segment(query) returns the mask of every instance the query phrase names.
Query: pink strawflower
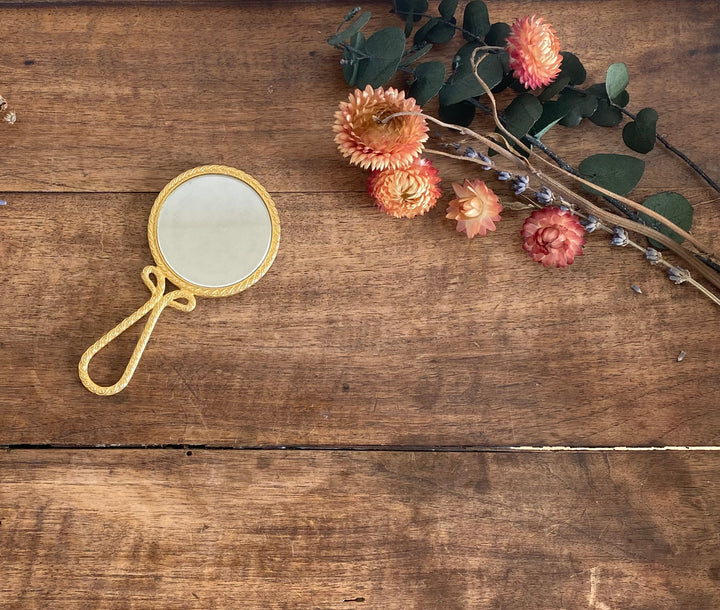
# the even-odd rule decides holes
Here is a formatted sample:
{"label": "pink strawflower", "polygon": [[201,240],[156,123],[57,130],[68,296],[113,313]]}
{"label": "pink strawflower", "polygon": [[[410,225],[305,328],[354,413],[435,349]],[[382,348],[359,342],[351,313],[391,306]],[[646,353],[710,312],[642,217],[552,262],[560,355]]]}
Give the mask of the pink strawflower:
{"label": "pink strawflower", "polygon": [[368,192],[382,211],[397,218],[404,217],[410,218],[415,216],[424,214],[435,205],[441,194],[441,189],[437,186],[441,180],[437,170],[428,159],[418,158],[409,166],[395,169],[391,168],[372,172],[368,181]]}
{"label": "pink strawflower", "polygon": [[422,116],[405,115],[396,117],[383,124],[382,120],[398,112],[422,112],[421,107],[416,104],[414,98],[405,98],[405,92],[392,88],[381,88],[374,89],[369,85],[362,91],[358,89],[349,95],[348,102],[340,102],[340,108],[335,114],[335,123],[333,128],[336,133],[335,141],[344,157],[350,157],[350,163],[366,169],[377,170],[407,166],[422,153],[424,143],[428,138],[428,125]]}
{"label": "pink strawflower", "polygon": [[574,258],[582,254],[582,248],[585,242],[585,230],[575,216],[569,212],[553,206],[549,206],[535,211],[524,221],[521,233],[524,242],[522,248],[530,254],[534,261],[539,262],[546,267],[554,266],[559,267],[565,267],[573,262]]}
{"label": "pink strawflower", "polygon": [[559,75],[562,58],[559,53],[560,49],[560,43],[552,26],[541,18],[533,15],[515,20],[511,27],[511,32],[506,41],[506,48],[510,55],[509,66],[514,70],[513,74],[527,89],[533,89],[550,84]]}
{"label": "pink strawflower", "polygon": [[457,231],[466,233],[469,239],[476,235],[485,236],[487,231],[494,231],[496,227],[494,223],[500,221],[501,217],[502,206],[494,192],[482,181],[477,179],[472,182],[466,179],[462,185],[456,183],[452,184],[457,199],[450,200],[446,218],[457,221]]}

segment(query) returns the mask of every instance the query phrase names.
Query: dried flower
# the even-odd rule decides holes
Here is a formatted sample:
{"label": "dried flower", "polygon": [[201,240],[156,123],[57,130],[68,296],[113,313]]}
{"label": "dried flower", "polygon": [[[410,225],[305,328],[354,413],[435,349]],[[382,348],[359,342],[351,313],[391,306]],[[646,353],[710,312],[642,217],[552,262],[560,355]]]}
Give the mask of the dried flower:
{"label": "dried flower", "polygon": [[398,112],[421,112],[421,108],[415,102],[414,98],[405,99],[405,93],[393,88],[381,88],[373,89],[369,84],[362,92],[358,89],[349,95],[349,102],[340,102],[340,108],[335,114],[335,123],[333,128],[336,133],[335,141],[344,157],[350,157],[350,163],[366,169],[378,170],[407,166],[422,152],[428,129],[425,118],[415,115],[406,115],[395,117],[386,123],[382,120]]}
{"label": "dried flower", "polygon": [[533,15],[515,20],[511,27],[511,32],[507,39],[506,48],[510,55],[509,66],[513,70],[513,74],[526,88],[533,89],[550,84],[559,75],[562,58],[559,53],[560,49],[560,43],[552,26],[541,18]]}
{"label": "dried flower", "polygon": [[[552,191],[547,187],[542,187],[540,191],[536,192],[535,197],[538,202],[543,205],[547,205],[551,203],[554,197]],[[560,206],[562,210],[562,208],[569,209],[564,206]]]}
{"label": "dried flower", "polygon": [[546,267],[552,266],[565,267],[573,262],[575,256],[582,255],[582,247],[585,243],[584,230],[576,217],[568,211],[563,211],[551,206],[533,212],[524,222],[521,232],[524,241],[523,248],[530,254],[534,261],[542,263]]}
{"label": "dried flower", "polygon": [[501,181],[505,181],[509,180],[512,176],[509,172],[505,171],[498,171],[497,175],[497,179]]}
{"label": "dried flower", "polygon": [[611,245],[622,247],[627,246],[629,242],[629,238],[627,232],[624,228],[617,226],[613,227],[613,235],[610,241]]}
{"label": "dried flower", "polygon": [[446,218],[457,221],[456,231],[466,233],[469,239],[476,235],[485,236],[488,231],[495,231],[495,223],[501,220],[500,213],[503,209],[495,193],[481,180],[470,181],[466,179],[462,185],[455,183],[451,184],[457,197],[449,202]]}
{"label": "dried flower", "polygon": [[590,233],[595,231],[599,225],[599,219],[595,216],[590,214],[584,219],[580,219],[580,223],[584,228],[586,232]]}
{"label": "dried flower", "polygon": [[415,216],[424,214],[435,205],[441,194],[441,189],[437,186],[441,180],[437,170],[428,159],[418,158],[410,166],[399,168],[391,168],[372,172],[368,181],[368,192],[382,211],[397,218],[404,217],[410,218]]}
{"label": "dried flower", "polygon": [[525,176],[517,175],[513,180],[511,184],[511,188],[516,195],[522,194],[526,189],[529,182],[529,176]]}
{"label": "dried flower", "polygon": [[4,116],[4,120],[11,125],[15,123],[17,118],[15,112],[11,111],[10,111]]}
{"label": "dried flower", "polygon": [[672,267],[668,269],[668,279],[677,285],[685,282],[691,279],[690,273],[683,268],[679,267]]}
{"label": "dried flower", "polygon": [[662,255],[659,251],[652,247],[648,247],[645,251],[645,256],[651,265],[655,265],[662,259]]}

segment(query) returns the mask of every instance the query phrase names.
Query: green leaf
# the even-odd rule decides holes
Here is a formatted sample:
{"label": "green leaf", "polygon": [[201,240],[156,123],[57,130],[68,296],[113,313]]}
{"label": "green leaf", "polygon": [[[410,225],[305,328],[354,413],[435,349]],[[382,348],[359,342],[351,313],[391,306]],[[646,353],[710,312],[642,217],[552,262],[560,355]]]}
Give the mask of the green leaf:
{"label": "green leaf", "polygon": [[413,17],[413,21],[417,21],[421,19],[421,15],[427,12],[428,8],[428,4],[427,0],[393,0],[393,8],[394,12],[403,17],[407,17],[410,13]]}
{"label": "green leaf", "polygon": [[561,51],[562,60],[560,76],[565,76],[569,77],[571,85],[579,85],[585,82],[586,78],[586,71],[580,60],[572,53],[565,51]]}
{"label": "green leaf", "polygon": [[438,44],[450,41],[453,37],[456,31],[454,26],[455,20],[453,17],[448,23],[439,17],[435,17],[430,20],[416,32],[413,40],[416,45],[425,41]]}
{"label": "green leaf", "polygon": [[371,17],[371,12],[366,12],[360,14],[346,29],[328,39],[328,43],[334,46],[346,40],[348,40],[362,28],[367,24]]}
{"label": "green leaf", "polygon": [[565,117],[560,121],[560,125],[571,127],[577,126],[583,119],[593,115],[597,108],[598,102],[598,98],[594,95],[589,94],[585,92],[570,90],[566,90],[560,95],[559,102],[569,105],[569,110]]}
{"label": "green leaf", "polygon": [[[348,85],[352,87],[356,84],[357,76],[361,60],[356,57],[352,51],[345,49],[343,53],[343,58],[347,63],[342,64],[342,69],[343,75]],[[351,46],[359,51],[364,52],[365,44],[365,38],[362,32],[357,32],[350,40]]]}
{"label": "green leaf", "polygon": [[438,6],[438,10],[441,16],[446,20],[451,19],[454,15],[458,4],[458,0],[442,0]]}
{"label": "green leaf", "polygon": [[[687,200],[683,196],[678,193],[666,191],[658,193],[647,198],[643,203],[644,206],[653,210],[672,222],[685,231],[689,231],[692,225],[693,213],[693,208]],[[681,236],[663,225],[658,226],[656,221],[643,213],[638,215],[649,224],[678,243],[682,243],[685,240]],[[649,238],[650,243],[656,248],[664,250],[664,246],[655,240]]]}
{"label": "green leaf", "polygon": [[491,25],[491,26],[485,37],[485,41],[487,45],[504,47],[506,44],[506,40],[509,35],[511,30],[509,24],[502,22],[498,22]]}
{"label": "green leaf", "polygon": [[614,105],[624,108],[628,105],[630,97],[626,89],[618,95],[613,101]]}
{"label": "green leaf", "polygon": [[623,63],[614,63],[608,67],[606,78],[606,90],[609,100],[614,101],[627,87],[629,83],[629,76],[626,65]]}
{"label": "green leaf", "polygon": [[468,32],[463,32],[464,38],[469,41],[473,41],[482,40],[489,31],[491,26],[487,7],[482,0],[473,0],[465,6],[463,22],[463,29]]}
{"label": "green leaf", "polygon": [[510,103],[503,113],[502,117],[505,128],[511,133],[519,139],[526,135],[540,117],[543,111],[543,106],[533,94],[526,93],[518,96]]}
{"label": "green leaf", "polygon": [[[457,67],[454,73],[448,80],[440,91],[440,104],[446,106],[452,105],[469,98],[476,97],[484,94],[484,90],[475,77],[471,62],[472,51],[480,45],[476,43],[468,43],[459,50],[457,56]],[[484,54],[484,58],[478,65],[477,73],[490,89],[494,88],[503,78],[502,64],[498,55],[490,54]]]}
{"label": "green leaf", "polygon": [[413,97],[419,105],[423,105],[438,93],[444,84],[445,72],[445,67],[440,61],[432,61],[419,64],[413,72],[416,79],[409,88],[409,96]]}
{"label": "green leaf", "polygon": [[552,127],[558,123],[569,113],[571,108],[569,104],[558,100],[545,102],[542,106],[542,113],[540,117],[535,123],[530,132],[538,139],[542,138]]}
{"label": "green leaf", "polygon": [[439,106],[439,117],[442,121],[466,127],[470,125],[474,118],[476,110],[475,105],[468,101],[462,101],[458,103],[446,106]]}
{"label": "green leaf", "polygon": [[622,120],[622,114],[620,110],[614,106],[605,98],[599,98],[598,101],[596,110],[590,118],[591,121],[597,125],[601,126],[610,127],[618,125]]}
{"label": "green leaf", "polygon": [[656,133],[656,125],[658,118],[657,112],[651,108],[644,108],[638,113],[635,121],[630,122],[623,127],[623,140],[628,147],[637,152],[645,154],[651,151],[655,147]]}
{"label": "green leaf", "polygon": [[357,86],[362,89],[368,84],[374,87],[380,87],[394,75],[404,52],[405,38],[403,31],[396,27],[387,27],[372,34],[366,41],[364,51],[370,58],[361,61],[357,75]]}
{"label": "green leaf", "polygon": [[562,91],[570,82],[570,77],[560,74],[557,79],[545,88],[538,96],[541,102],[545,102],[550,100]]}
{"label": "green leaf", "polygon": [[432,49],[433,45],[428,43],[426,44],[418,50],[408,54],[400,63],[399,66],[401,68],[406,67],[412,63],[418,60],[428,53]]}
{"label": "green leaf", "polygon": [[[588,180],[618,195],[625,195],[634,189],[642,177],[645,167],[644,161],[628,155],[608,154],[596,154],[585,159],[581,162],[578,168],[581,175]],[[586,191],[595,194],[602,195],[599,191],[586,186],[582,186]]]}

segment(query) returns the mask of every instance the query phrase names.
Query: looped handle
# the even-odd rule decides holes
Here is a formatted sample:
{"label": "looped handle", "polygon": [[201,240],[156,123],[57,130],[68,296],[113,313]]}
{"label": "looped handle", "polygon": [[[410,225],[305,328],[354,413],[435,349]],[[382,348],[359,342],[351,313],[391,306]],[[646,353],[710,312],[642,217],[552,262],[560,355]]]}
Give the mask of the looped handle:
{"label": "looped handle", "polygon": [[[176,290],[164,295],[166,277],[160,269],[154,266],[147,266],[142,270],[142,280],[151,292],[151,296],[145,304],[98,340],[84,353],[79,363],[79,376],[84,386],[93,393],[106,396],[116,394],[126,387],[133,375],[159,316],[167,306],[186,312],[192,311],[196,305],[195,296],[187,290]],[[111,386],[100,386],[92,381],[89,375],[88,369],[90,361],[98,352],[148,313],[151,312],[124,372],[118,382]]]}

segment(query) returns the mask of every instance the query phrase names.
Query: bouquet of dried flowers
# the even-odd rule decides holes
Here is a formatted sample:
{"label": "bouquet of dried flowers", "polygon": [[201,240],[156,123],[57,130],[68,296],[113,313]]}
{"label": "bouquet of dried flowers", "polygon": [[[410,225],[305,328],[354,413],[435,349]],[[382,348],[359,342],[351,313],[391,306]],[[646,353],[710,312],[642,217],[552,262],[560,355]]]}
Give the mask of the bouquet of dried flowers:
{"label": "bouquet of dried flowers", "polygon": [[[587,119],[600,126],[616,126],[629,118],[622,131],[623,142],[633,151],[645,155],[659,142],[682,159],[719,193],[720,187],[694,163],[656,132],[657,111],[647,107],[634,114],[627,110],[629,77],[625,63],[614,63],[608,68],[605,82],[583,88],[587,74],[578,56],[562,50],[554,28],[541,17],[527,16],[508,24],[490,21],[487,6],[480,0],[470,0],[464,8],[461,27],[457,19],[458,0],[442,0],[437,7],[438,15],[428,14],[428,0],[393,0],[391,9],[404,20],[404,27],[385,27],[366,38],[362,31],[372,15],[357,8],[349,12],[328,42],[342,51],[342,72],[349,85],[357,87],[335,113],[335,140],[341,153],[353,164],[370,171],[367,190],[381,211],[398,218],[424,215],[441,197],[439,172],[424,154],[439,155],[474,164],[496,180],[509,183],[516,199],[503,203],[485,181],[475,178],[452,184],[455,196],[449,203],[446,214],[469,239],[494,230],[504,208],[531,210],[521,229],[522,247],[536,261],[545,266],[566,267],[582,254],[588,232],[608,232],[612,245],[638,249],[652,265],[666,267],[670,281],[692,285],[720,306],[720,298],[690,275],[690,268],[715,288],[720,290],[720,267],[716,254],[689,233],[694,209],[681,194],[667,191],[656,194],[639,203],[625,196],[639,183],[645,168],[644,160],[631,155],[595,154],[573,168],[541,140],[556,124],[573,127]],[[450,41],[459,31],[466,42],[454,55],[449,72],[441,61],[420,61],[436,46]],[[496,129],[486,134],[469,129],[478,110],[491,115]],[[407,92],[385,85],[399,71],[410,75]],[[434,133],[431,148],[429,122],[458,134],[454,140]],[[515,93],[506,108],[499,110],[495,94],[507,89]],[[439,104],[438,118],[425,113],[421,107],[437,95]],[[682,266],[664,259],[665,249],[680,259]],[[649,243],[641,244],[631,234],[644,236]]]}

